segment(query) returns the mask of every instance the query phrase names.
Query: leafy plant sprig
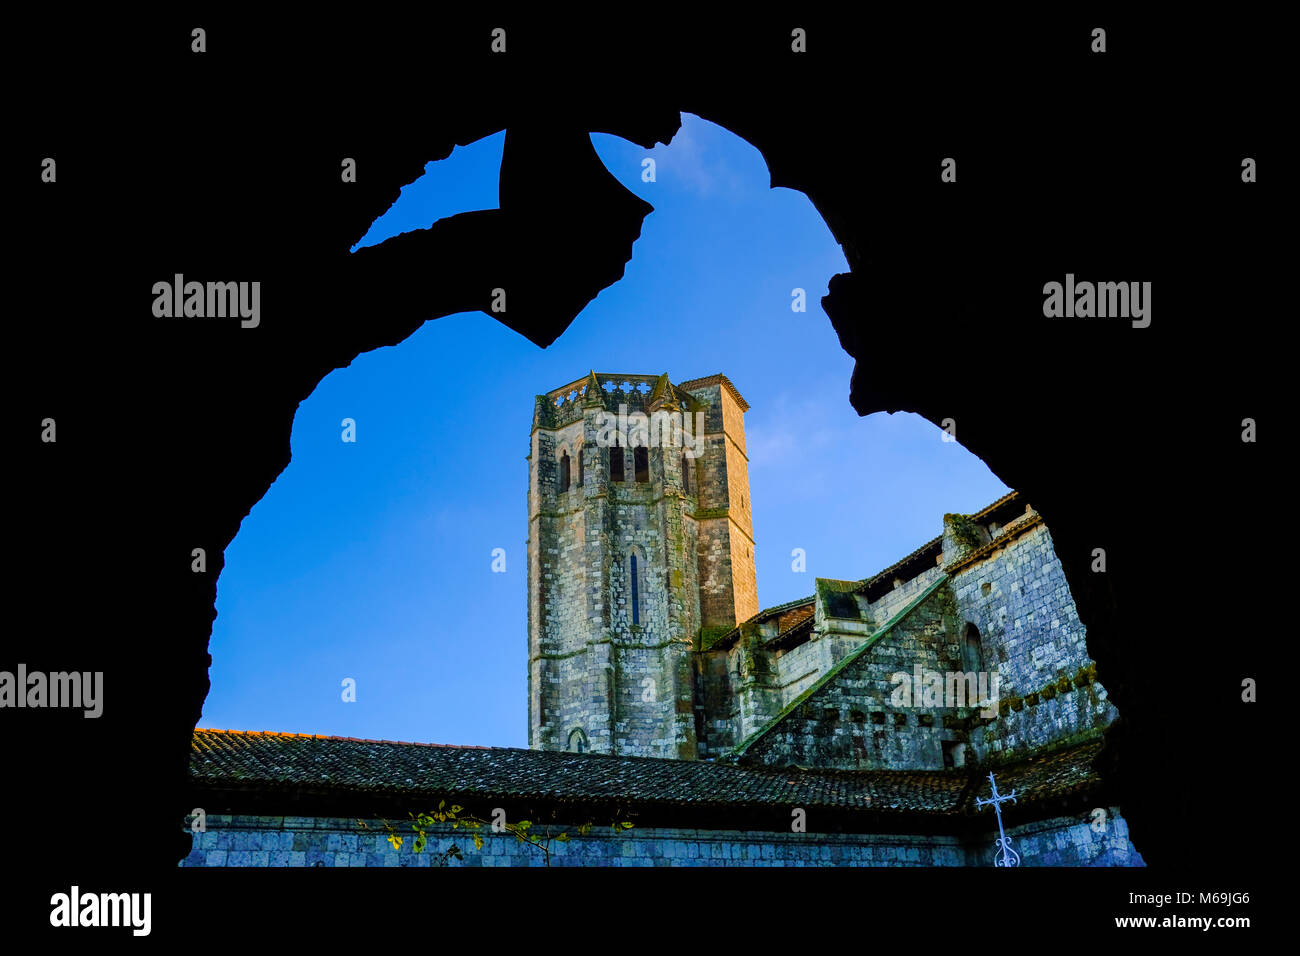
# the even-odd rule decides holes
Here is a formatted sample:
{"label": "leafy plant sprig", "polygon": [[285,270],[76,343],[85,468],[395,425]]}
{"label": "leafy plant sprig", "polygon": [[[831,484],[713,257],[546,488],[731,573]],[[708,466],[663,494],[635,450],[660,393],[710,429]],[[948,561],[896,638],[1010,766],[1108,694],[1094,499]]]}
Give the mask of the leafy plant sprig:
{"label": "leafy plant sprig", "polygon": [[[436,810],[421,814],[407,813],[411,820],[410,826],[415,835],[412,840],[412,850],[416,853],[423,853],[428,843],[430,829],[436,824],[450,822],[454,830],[464,829],[469,832],[476,851],[482,851],[484,844],[483,827],[491,827],[495,831],[512,834],[519,842],[525,843],[542,853],[547,867],[551,864],[551,843],[566,843],[570,841],[569,833],[563,828],[553,828],[548,824],[536,827],[532,821],[524,820],[512,823],[504,820],[491,822],[474,815],[465,813],[462,806],[454,804],[449,808],[443,799]],[[406,839],[390,821],[382,819],[383,828],[388,832],[387,840],[395,850],[400,850]],[[453,843],[438,859],[437,865],[447,865],[450,859],[464,859],[460,847]],[[611,822],[611,830],[618,832],[633,828],[634,824],[627,821]],[[576,827],[577,835],[584,836],[591,831],[593,824],[589,821]],[[357,820],[359,827],[369,830],[369,826],[362,820]]]}

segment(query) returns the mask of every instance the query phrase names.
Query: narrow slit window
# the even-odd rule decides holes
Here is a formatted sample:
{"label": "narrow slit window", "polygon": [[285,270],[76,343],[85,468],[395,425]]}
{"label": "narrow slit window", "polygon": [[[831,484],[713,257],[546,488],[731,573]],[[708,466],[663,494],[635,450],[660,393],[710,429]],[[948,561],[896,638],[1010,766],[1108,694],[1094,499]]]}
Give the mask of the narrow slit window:
{"label": "narrow slit window", "polygon": [[620,482],[624,481],[624,453],[622,448],[617,446],[610,448],[609,474],[611,482]]}
{"label": "narrow slit window", "polygon": [[635,481],[639,483],[649,482],[648,448],[641,446],[634,449]]}
{"label": "narrow slit window", "polygon": [[978,629],[974,624],[968,622],[965,628],[963,640],[963,659],[964,669],[969,673],[977,673],[983,670],[983,657],[980,636]]}
{"label": "narrow slit window", "polygon": [[566,450],[562,455],[560,461],[559,489],[562,493],[568,491],[570,486],[571,468],[569,455]]}
{"label": "narrow slit window", "polygon": [[690,493],[690,461],[684,453],[681,458],[682,480],[682,485],[684,493]]}
{"label": "narrow slit window", "polygon": [[632,621],[634,625],[639,624],[639,594],[638,563],[636,555],[632,554],[630,560],[631,593]]}

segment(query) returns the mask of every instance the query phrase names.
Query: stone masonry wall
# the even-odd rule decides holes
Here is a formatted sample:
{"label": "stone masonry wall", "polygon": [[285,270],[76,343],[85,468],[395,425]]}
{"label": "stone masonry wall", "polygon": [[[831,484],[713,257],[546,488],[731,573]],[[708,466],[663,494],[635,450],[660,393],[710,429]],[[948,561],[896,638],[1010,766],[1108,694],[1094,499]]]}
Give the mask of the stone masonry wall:
{"label": "stone masonry wall", "polygon": [[897,673],[912,675],[916,665],[936,673],[960,670],[960,652],[954,640],[956,602],[945,584],[918,605],[885,636],[849,664],[749,748],[745,760],[767,765],[797,765],[844,769],[935,769],[944,767],[942,741],[961,743],[967,738],[956,720],[970,711],[923,705],[925,701],[909,700],[905,707],[893,704]]}
{"label": "stone masonry wall", "polygon": [[[765,663],[770,673],[765,683],[776,691],[762,709],[745,708],[739,694],[733,689],[744,685],[740,679],[746,654],[744,643],[738,642],[727,650],[705,655],[710,663],[698,665],[711,683],[704,683],[707,713],[703,720],[711,736],[708,746],[711,753],[719,754],[747,738],[809,688],[838,662],[856,651],[872,632],[889,620],[943,575],[942,569],[937,565],[887,593],[868,608],[857,633],[842,632],[846,624],[826,617],[821,602],[817,602],[818,625],[809,639],[792,647],[764,654]],[[725,682],[720,678],[724,673],[730,676]]]}
{"label": "stone masonry wall", "polygon": [[1101,731],[1118,716],[1103,687],[1095,681],[1095,665],[1087,653],[1086,636],[1046,526],[1040,523],[992,551],[988,556],[957,571],[950,579],[962,628],[968,622],[978,627],[985,668],[998,668],[1000,707],[998,719],[971,733],[971,745],[981,761],[1007,752],[1037,748]]}
{"label": "stone masonry wall", "polygon": [[[664,757],[692,757],[696,756],[689,670],[685,675],[686,707],[679,709],[683,689],[681,667],[690,653],[698,618],[695,579],[696,524],[684,514],[689,502],[680,492],[679,449],[657,447],[648,449],[649,482],[636,482],[630,469],[627,482],[609,484],[608,505],[611,517],[607,556],[610,570],[608,586],[609,618],[606,636],[612,643],[614,702],[614,753]],[[630,558],[637,556],[636,623],[633,619],[633,584]]]}
{"label": "stone masonry wall", "polygon": [[701,627],[708,629],[726,629],[736,624],[733,584],[733,567],[732,530],[726,502],[727,498],[726,437],[720,434],[710,434],[704,438],[704,453],[697,461],[697,470],[700,477],[697,513],[698,533],[696,558],[698,574]]}
{"label": "stone masonry wall", "polygon": [[[690,652],[700,626],[699,539],[704,522],[696,518],[700,498],[724,496],[709,480],[725,474],[725,457],[719,445],[712,473],[709,458],[690,464],[689,489],[684,481],[681,446],[657,444],[647,448],[648,480],[637,481],[634,450],[622,445],[606,446],[605,412],[625,405],[627,413],[652,411],[644,388],[654,377],[633,376],[616,389],[613,377],[582,394],[541,396],[538,400],[530,459],[529,619],[530,623],[530,747],[568,749],[690,759],[698,756]],[[569,490],[560,491],[558,459],[566,448],[575,462]],[[704,547],[723,558],[730,547],[725,535]],[[617,456],[625,461],[623,480],[610,479],[610,461]],[[730,561],[722,559],[715,578],[729,589]]]}
{"label": "stone masonry wall", "polygon": [[[1028,511],[999,544],[983,527],[966,528],[967,546],[956,542],[951,526],[945,537],[945,558],[954,572],[948,583],[852,664],[750,748],[746,758],[769,764],[795,763],[807,766],[936,769],[1041,749],[1093,736],[1117,716],[1086,652],[1085,635],[1047,529]],[[852,636],[837,633],[849,625],[828,614],[818,598],[818,629],[826,632],[775,658],[776,686],[805,688],[855,649]],[[861,612],[872,630],[883,625],[945,573],[938,566],[890,591]],[[960,674],[984,681],[977,706],[951,697],[950,677]],[[920,683],[913,681],[909,697],[895,698],[896,674],[915,674],[920,667]],[[964,641],[968,623],[978,628],[978,654],[971,655]],[[942,691],[930,697],[928,675],[942,676]],[[841,597],[837,613],[850,607]],[[758,728],[745,727],[740,740]],[[838,585],[819,580],[819,589]],[[977,555],[974,547],[993,545]]]}
{"label": "stone masonry wall", "polygon": [[738,697],[735,691],[736,675],[730,655],[723,653],[703,653],[691,655],[695,674],[694,707],[700,758],[715,758],[733,749],[742,740],[735,735],[738,712]]}
{"label": "stone masonry wall", "polygon": [[[583,446],[584,426],[581,418],[557,430],[534,429],[530,456],[528,569],[529,595],[530,746],[563,750],[573,727],[582,727],[590,739],[608,741],[608,717],[592,715],[593,700],[603,697],[604,687],[592,686],[592,677],[601,674],[592,667],[589,639],[592,630],[591,617],[602,613],[598,603],[607,571],[601,563],[588,558],[590,535],[600,536],[604,517],[601,507],[591,508],[588,496],[590,484],[577,485],[578,449]],[[568,491],[559,491],[560,451],[569,451],[572,473]]]}
{"label": "stone masonry wall", "polygon": [[783,709],[830,669],[839,659],[836,641],[814,634],[813,639],[773,656],[773,665],[778,676],[777,681],[781,694],[779,707]]}
{"label": "stone masonry wall", "polygon": [[870,614],[877,624],[882,626],[903,609],[914,599],[942,576],[944,572],[938,564],[934,568],[928,569],[915,577],[906,581],[880,597],[870,605]]}
{"label": "stone masonry wall", "polygon": [[[661,828],[615,832],[595,826],[584,837],[570,829],[570,843],[552,843],[552,866],[990,866],[995,830],[970,843],[953,836],[930,836],[752,832]],[[509,835],[484,832],[483,850],[475,850],[471,840],[444,825],[441,832],[431,831],[428,847],[419,855],[412,851],[409,833],[401,850],[391,847],[379,821],[368,821],[369,830],[362,830],[353,819],[214,815],[207,817],[207,832],[193,835],[193,849],[180,866],[325,867],[430,867],[453,841],[462,849],[463,859],[449,861],[450,866],[545,866],[544,854]],[[1126,824],[1114,807],[1107,809],[1104,826],[1065,816],[1008,830],[1024,866],[1144,865],[1129,841]]]}
{"label": "stone masonry wall", "polygon": [[753,525],[742,409],[728,390],[717,383],[689,390],[689,394],[704,404],[705,454],[695,462],[700,481],[698,498],[700,529],[698,554],[702,627],[731,627],[759,612],[753,549]]}

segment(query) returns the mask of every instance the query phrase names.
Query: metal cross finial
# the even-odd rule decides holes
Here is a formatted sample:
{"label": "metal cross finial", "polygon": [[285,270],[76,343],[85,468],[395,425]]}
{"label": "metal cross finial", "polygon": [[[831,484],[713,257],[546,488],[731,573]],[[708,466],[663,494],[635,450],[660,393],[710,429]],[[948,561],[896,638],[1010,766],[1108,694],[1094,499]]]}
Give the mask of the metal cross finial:
{"label": "metal cross finial", "polygon": [[977,798],[976,802],[977,806],[993,804],[999,827],[999,838],[997,842],[999,852],[994,855],[994,866],[1010,867],[1019,865],[1020,857],[1012,848],[1009,838],[1006,837],[1001,820],[1000,803],[1008,801],[1016,802],[1016,792],[1014,788],[1010,794],[1005,796],[999,795],[993,773],[991,771],[988,776],[992,787],[992,797],[988,799]]}

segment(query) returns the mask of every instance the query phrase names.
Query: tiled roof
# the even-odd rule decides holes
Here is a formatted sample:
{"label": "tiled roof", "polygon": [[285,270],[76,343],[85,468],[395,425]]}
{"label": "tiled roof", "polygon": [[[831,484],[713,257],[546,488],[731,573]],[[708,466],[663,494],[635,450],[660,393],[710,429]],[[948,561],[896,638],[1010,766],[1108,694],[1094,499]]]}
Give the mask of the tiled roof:
{"label": "tiled roof", "polygon": [[[812,605],[815,601],[815,596],[810,596],[794,600],[760,611],[710,642],[706,650],[718,649],[729,647],[739,636],[743,627],[747,625],[758,624],[782,613],[806,605]],[[799,627],[801,622],[797,622],[780,635],[782,636]]]}
{"label": "tiled roof", "polygon": [[[875,584],[891,578],[896,571],[921,558],[928,551],[942,544],[943,538],[942,534],[922,545],[909,554],[877,573],[861,581],[857,589],[859,593],[865,592]],[[973,520],[978,520],[992,513],[1001,507],[1018,498],[1018,492],[1013,490],[970,516]]]}
{"label": "tiled roof", "polygon": [[[199,729],[194,732],[190,775],[196,787],[264,793],[305,791],[398,796],[436,793],[461,799],[542,799],[565,803],[617,801],[637,807],[725,807],[790,806],[869,810],[886,814],[920,813],[958,815],[971,812],[973,798],[985,792],[966,770],[926,771],[836,771],[744,767],[697,761],[501,748],[448,746],[281,733]],[[1090,765],[1101,742],[1093,742],[998,769],[999,790],[1019,789],[1022,802],[1062,795],[1097,782]]]}
{"label": "tiled roof", "polygon": [[764,648],[774,649],[795,647],[809,639],[816,623],[815,614],[809,614],[780,633],[764,642]]}
{"label": "tiled roof", "polygon": [[[858,581],[842,582],[853,585],[852,591],[863,593],[877,583],[891,579],[894,572],[919,559],[927,552],[941,545],[943,540],[942,534],[923,544],[912,552],[873,575]],[[739,636],[742,626],[763,621],[777,613],[815,601],[815,596],[809,596],[761,611],[711,642],[709,649],[727,647]],[[1018,493],[1014,490],[973,514],[971,519],[979,519],[990,514],[1018,498]],[[773,640],[777,642],[802,625],[797,623]]]}
{"label": "tiled roof", "polygon": [[1033,513],[1005,526],[989,542],[978,547],[946,568],[946,572],[951,575],[979,561],[986,556],[1006,546],[1011,541],[1044,523],[1040,514]]}
{"label": "tiled roof", "polygon": [[860,581],[856,589],[858,593],[864,592],[875,584],[884,580],[892,580],[894,572],[919,559],[928,551],[942,544],[943,536],[939,535],[879,572]]}
{"label": "tiled roof", "polygon": [[802,606],[813,603],[815,599],[814,594],[803,598],[793,600],[764,610],[748,619],[746,623],[760,621],[770,616]]}
{"label": "tiled roof", "polygon": [[974,520],[979,520],[989,515],[1001,507],[1018,498],[1020,494],[1016,491],[1012,490],[1002,497],[970,516]]}

